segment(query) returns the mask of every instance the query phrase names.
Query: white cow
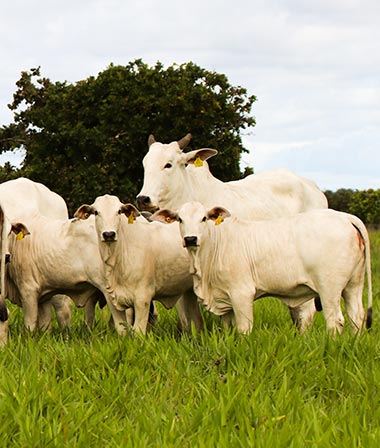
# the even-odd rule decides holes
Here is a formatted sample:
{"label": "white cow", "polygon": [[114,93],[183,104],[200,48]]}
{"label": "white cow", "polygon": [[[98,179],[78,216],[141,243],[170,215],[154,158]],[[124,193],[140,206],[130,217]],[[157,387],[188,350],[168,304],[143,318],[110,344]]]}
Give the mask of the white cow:
{"label": "white cow", "polygon": [[[213,176],[209,170],[206,160],[218,153],[213,149],[198,149],[186,153],[182,151],[190,142],[191,134],[187,134],[184,138],[177,142],[166,144],[156,142],[153,136],[148,137],[149,150],[143,160],[144,170],[144,181],[142,189],[137,197],[137,203],[140,209],[154,211],[158,208],[168,208],[177,211],[181,205],[189,201],[199,201],[208,208],[216,204],[226,207],[234,214],[242,218],[252,220],[263,220],[292,215],[309,210],[327,208],[327,199],[314,182],[299,176],[286,169],[271,170],[258,174],[251,175],[239,181],[223,182]],[[290,309],[293,320],[301,331],[305,330],[312,322],[316,310],[313,302],[308,302],[301,306]]]}
{"label": "white cow", "polygon": [[83,204],[76,212],[74,216],[85,220],[91,215],[95,215],[96,230],[98,235],[100,253],[106,270],[106,275],[109,282],[108,289],[114,304],[120,310],[134,307],[135,319],[133,327],[136,332],[145,334],[148,320],[149,308],[152,300],[158,300],[167,308],[174,306],[180,298],[184,296],[183,305],[185,306],[184,315],[180,315],[183,329],[188,329],[192,321],[197,329],[201,329],[202,321],[196,296],[193,291],[192,280],[189,270],[189,258],[187,252],[182,246],[178,228],[166,226],[160,223],[150,223],[139,217],[140,213],[132,204],[122,204],[116,196],[105,195],[97,198],[92,205]]}
{"label": "white cow", "polygon": [[[27,224],[27,215],[37,211],[44,216],[56,219],[68,219],[68,212],[66,204],[63,198],[49,189],[44,185],[26,178],[20,177],[0,184],[0,202],[6,216],[6,224],[4,237],[10,230],[10,223],[17,220],[21,212],[24,219],[24,224]],[[40,305],[38,326],[42,329],[47,329],[51,327],[51,304],[55,308],[57,319],[60,327],[69,327],[71,320],[71,301],[68,296],[54,295],[51,300]],[[94,295],[87,303],[85,307],[85,322],[89,327],[93,327],[95,316],[95,306],[97,302],[104,307],[104,298],[98,295]],[[9,253],[5,244],[2,259]],[[0,272],[6,272],[2,268]],[[5,278],[2,274],[2,282]]]}
{"label": "white cow", "polygon": [[352,328],[356,332],[362,328],[365,315],[362,299],[365,271],[368,279],[368,300],[367,327],[371,324],[372,306],[372,292],[369,239],[367,231],[361,220],[355,216],[329,209],[312,211],[270,221],[248,221],[233,217],[224,207],[215,207],[208,211],[198,202],[191,202],[183,205],[178,213],[166,209],[157,212],[151,217],[167,223],[179,221],[180,233],[192,259],[192,272],[195,292],[209,310],[217,315],[224,315],[233,312],[238,332],[249,333],[253,326],[253,300],[269,295],[278,297],[290,307],[299,305],[319,295],[328,328],[332,333],[341,332],[344,320],[339,301],[343,297]]}
{"label": "white cow", "polygon": [[7,251],[7,240],[8,232],[11,228],[11,226],[8,222],[6,218],[0,203],[0,257],[1,255],[0,264],[0,272],[1,276],[0,285],[1,290],[0,291],[0,347],[6,344],[8,340],[9,320],[9,316],[6,304],[5,281],[5,267]]}
{"label": "white cow", "polygon": [[[5,269],[6,257],[9,257],[9,252],[7,239],[11,229],[11,222],[17,221],[17,217],[22,209],[23,214],[32,213],[37,210],[45,216],[64,219],[68,217],[68,213],[65,201],[57,194],[53,192],[41,183],[34,182],[26,178],[20,178],[0,184],[0,203],[3,211],[2,222],[1,245],[1,261],[0,265],[1,285],[2,295],[4,294],[5,288]],[[41,328],[49,328],[51,321],[51,304],[55,308],[58,321],[61,327],[69,326],[71,318],[71,302],[69,298],[60,295],[52,298],[51,302],[40,307],[39,324]],[[8,321],[5,328],[0,332],[4,335],[1,339],[3,344],[7,342],[8,326]]]}
{"label": "white cow", "polygon": [[191,137],[189,133],[184,139],[168,144],[163,144],[155,141],[152,135],[149,139],[149,150],[143,159],[144,173],[144,181],[143,186],[137,198],[138,207],[143,210],[154,211],[160,208],[168,208],[176,210],[184,203],[190,201],[198,201],[209,207],[216,203],[228,208],[231,212],[246,219],[255,220],[270,219],[294,214],[312,209],[327,208],[327,199],[314,182],[299,176],[286,169],[278,169],[251,175],[237,181],[223,182],[213,176],[208,167],[206,160],[217,154],[216,150],[207,148],[195,150],[185,153],[181,150],[188,144]]}
{"label": "white cow", "polygon": [[[8,264],[6,275],[7,296],[10,300],[23,308],[25,327],[31,331],[35,330],[38,323],[39,308],[55,294],[62,294],[69,295],[77,306],[84,306],[91,297],[100,292],[104,295],[110,308],[117,332],[122,335],[126,332],[125,323],[125,313],[121,313],[114,308],[108,297],[107,283],[104,273],[102,261],[99,254],[97,237],[93,218],[87,221],[75,219],[65,219],[61,220],[48,218],[36,212],[33,214],[27,213],[27,227],[23,224],[22,217],[20,222],[12,226],[13,233],[10,238],[9,247],[13,260]],[[20,232],[29,233],[28,237],[20,238]]]}

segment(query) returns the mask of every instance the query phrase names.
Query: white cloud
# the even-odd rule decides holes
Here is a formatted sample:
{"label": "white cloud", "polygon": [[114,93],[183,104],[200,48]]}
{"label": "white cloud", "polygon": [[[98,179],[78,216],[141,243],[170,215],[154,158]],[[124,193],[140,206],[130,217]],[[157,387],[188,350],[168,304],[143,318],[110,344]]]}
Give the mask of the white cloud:
{"label": "white cloud", "polygon": [[49,1],[14,0],[3,5],[0,17],[0,57],[2,64],[0,79],[0,124],[7,124],[13,118],[5,105],[11,101],[21,72],[40,65],[42,75],[54,80],[74,82],[104,70],[111,62],[124,65],[138,57],[153,65],[158,59],[166,65],[192,61],[205,68],[226,74],[232,84],[246,87],[249,93],[259,97],[252,110],[258,126],[245,132],[244,143],[252,152],[243,156],[243,160],[260,170],[282,165],[311,176],[324,188],[338,188],[337,181],[347,186],[374,187],[379,178],[377,171],[380,134],[380,3],[376,0],[321,0],[314,2],[299,0],[238,0],[232,3],[225,0],[193,1],[185,6],[180,2],[169,0],[158,2],[154,0],[127,1],[119,0]]}

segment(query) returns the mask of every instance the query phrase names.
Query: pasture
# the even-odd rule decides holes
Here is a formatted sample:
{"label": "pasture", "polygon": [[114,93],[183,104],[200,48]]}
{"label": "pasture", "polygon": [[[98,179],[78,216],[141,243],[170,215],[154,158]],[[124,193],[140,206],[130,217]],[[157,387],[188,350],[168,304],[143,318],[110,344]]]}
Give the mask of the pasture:
{"label": "pasture", "polygon": [[159,308],[159,317],[155,328],[144,338],[128,336],[122,339],[108,328],[108,310],[97,310],[98,323],[92,332],[83,327],[83,310],[75,310],[71,332],[64,335],[56,328],[52,335],[40,333],[30,336],[24,331],[21,310],[11,305],[10,344],[1,350],[0,417],[2,424],[1,446],[32,447],[208,447],[377,447],[380,439],[380,327],[379,323],[380,231],[373,231],[371,235],[373,285],[374,289],[374,319],[372,331],[356,337],[346,328],[344,334],[334,339],[326,335],[324,317],[319,313],[312,329],[305,336],[299,336],[292,326],[287,309],[276,299],[263,299],[255,303],[255,327],[252,335],[244,336],[222,329],[219,320],[209,314],[205,315],[207,330],[198,335],[179,336],[176,331],[176,312]]}

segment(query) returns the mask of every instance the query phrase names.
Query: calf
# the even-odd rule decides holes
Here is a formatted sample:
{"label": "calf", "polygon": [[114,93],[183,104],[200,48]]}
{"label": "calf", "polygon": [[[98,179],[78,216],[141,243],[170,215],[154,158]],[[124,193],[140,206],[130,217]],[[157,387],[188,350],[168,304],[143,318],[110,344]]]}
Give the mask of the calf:
{"label": "calf", "polygon": [[[100,258],[93,219],[84,222],[76,219],[70,219],[59,220],[45,217],[37,212],[27,215],[27,230],[22,221],[11,227],[14,233],[10,236],[9,246],[12,256],[12,261],[7,265],[6,274],[6,294],[9,299],[23,308],[25,327],[32,331],[37,327],[40,308],[55,294],[68,294],[77,306],[84,306],[101,292],[107,300],[118,333],[123,334],[127,331],[123,324],[125,320],[125,314],[116,310],[109,299],[106,280],[103,270],[103,264]],[[23,238],[24,233],[31,232],[27,237]]]}
{"label": "calf", "polygon": [[208,211],[198,201],[183,204],[178,213],[165,209],[155,213],[151,218],[168,223],[178,221],[183,243],[192,258],[191,272],[193,276],[195,292],[207,309],[217,315],[225,315],[232,311],[239,333],[249,333],[253,326],[253,300],[269,295],[277,297],[291,307],[297,306],[318,296],[322,304],[328,331],[341,332],[344,320],[339,301],[343,297],[352,328],[356,332],[362,328],[365,315],[362,299],[365,271],[367,271],[368,293],[367,327],[371,326],[372,296],[369,237],[366,228],[360,219],[352,215],[332,210],[315,210],[285,218],[267,221],[246,221],[232,216],[224,207],[215,207]]}
{"label": "calf", "polygon": [[115,306],[120,310],[134,308],[134,330],[142,334],[146,333],[150,305],[152,300],[158,300],[167,308],[174,306],[179,300],[182,305],[180,316],[183,329],[188,329],[192,321],[197,329],[201,329],[202,321],[196,296],[193,291],[192,277],[189,272],[190,262],[187,252],[182,246],[179,232],[176,226],[169,227],[157,222],[149,223],[145,218],[139,218],[140,212],[131,204],[122,204],[116,196],[105,195],[97,198],[92,205],[83,204],[76,212],[74,216],[81,219],[86,219],[91,215],[95,215],[95,224],[98,237],[98,244],[108,283],[108,290]]}
{"label": "calf", "polygon": [[[149,149],[143,160],[144,172],[144,180],[142,189],[136,199],[139,207],[144,210],[153,211],[166,208],[178,210],[180,206],[189,201],[198,201],[208,208],[215,204],[225,207],[238,217],[250,220],[265,220],[288,216],[314,209],[327,208],[327,200],[324,194],[313,181],[302,177],[286,169],[269,170],[234,181],[224,182],[212,175],[207,161],[218,153],[215,149],[205,148],[184,152],[191,139],[191,133],[176,142],[165,144],[156,141],[152,134],[148,141]],[[302,332],[312,323],[316,310],[313,301],[309,301],[298,307],[290,308],[292,319]]]}

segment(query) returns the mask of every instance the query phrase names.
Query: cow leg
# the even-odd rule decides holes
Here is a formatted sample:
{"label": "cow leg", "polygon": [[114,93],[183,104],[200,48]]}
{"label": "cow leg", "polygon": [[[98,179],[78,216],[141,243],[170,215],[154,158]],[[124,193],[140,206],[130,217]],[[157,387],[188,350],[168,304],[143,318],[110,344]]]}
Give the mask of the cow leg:
{"label": "cow leg", "polygon": [[350,320],[351,329],[355,333],[362,330],[364,322],[365,316],[365,309],[364,311],[362,296],[363,298],[364,280],[364,271],[362,277],[363,278],[353,279],[351,280],[344,290],[342,295],[344,299],[347,313]]}
{"label": "cow leg", "polygon": [[60,328],[69,328],[71,323],[71,311],[72,301],[68,296],[60,294],[52,296],[51,303],[55,310],[57,321]]}
{"label": "cow leg", "polygon": [[235,317],[233,312],[232,310],[227,313],[221,316],[222,322],[224,328],[227,329],[230,327],[235,325]]}
{"label": "cow leg", "polygon": [[125,311],[120,311],[115,308],[110,297],[106,297],[107,302],[109,309],[111,313],[115,328],[118,335],[123,336],[127,333],[126,322],[126,315]]}
{"label": "cow leg", "polygon": [[5,346],[8,342],[9,325],[9,321],[8,319],[5,321],[0,321],[0,347]]}
{"label": "cow leg", "polygon": [[134,323],[135,319],[135,317],[134,308],[132,307],[125,309],[126,316],[126,320],[129,326],[132,327]]}
{"label": "cow leg", "polygon": [[244,334],[248,334],[252,331],[253,327],[253,308],[254,296],[235,293],[230,296],[231,301],[235,318],[236,326],[238,332]]}
{"label": "cow leg", "polygon": [[288,307],[293,322],[301,334],[304,334],[306,330],[310,328],[313,322],[314,317],[317,311],[315,306],[314,299],[308,301],[303,304],[296,307]]}
{"label": "cow leg", "polygon": [[340,304],[341,296],[341,292],[335,294],[331,294],[331,291],[326,294],[320,294],[321,304],[322,302],[323,311],[326,321],[326,325],[327,331],[333,335],[337,333],[341,334],[344,324],[344,316],[343,316]]}
{"label": "cow leg", "polygon": [[96,304],[98,300],[97,298],[97,294],[95,293],[88,299],[84,307],[85,317],[85,322],[86,326],[90,329],[94,327],[95,319],[95,312]]}
{"label": "cow leg", "polygon": [[177,302],[176,305],[179,320],[178,323],[178,328],[183,331],[190,331],[193,324],[197,332],[201,331],[203,327],[203,321],[199,306],[197,297],[192,290],[184,293]]}
{"label": "cow leg", "polygon": [[47,302],[39,303],[38,306],[38,328],[43,331],[52,329],[52,315],[51,311],[52,305],[50,301],[45,301]]}
{"label": "cow leg", "polygon": [[147,330],[147,326],[149,317],[150,301],[143,299],[136,299],[134,306],[134,323],[133,328],[135,332],[141,334],[145,335]]}
{"label": "cow leg", "polygon": [[27,300],[22,300],[22,305],[24,317],[24,326],[28,331],[33,332],[36,330],[38,323],[38,307],[37,296],[29,296]]}
{"label": "cow leg", "polygon": [[4,303],[4,307],[0,312],[0,347],[4,346],[8,343],[9,323],[9,317],[10,313],[5,304]]}

